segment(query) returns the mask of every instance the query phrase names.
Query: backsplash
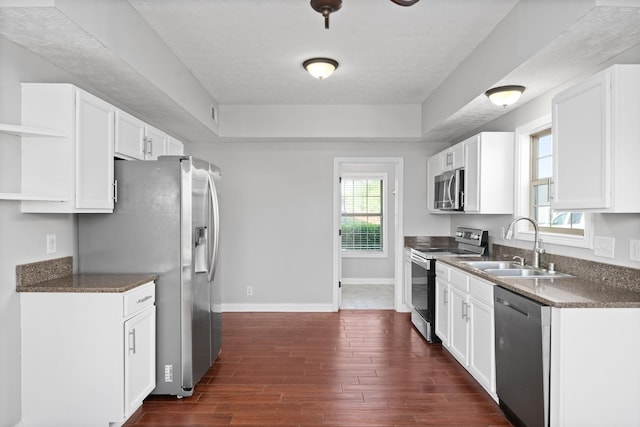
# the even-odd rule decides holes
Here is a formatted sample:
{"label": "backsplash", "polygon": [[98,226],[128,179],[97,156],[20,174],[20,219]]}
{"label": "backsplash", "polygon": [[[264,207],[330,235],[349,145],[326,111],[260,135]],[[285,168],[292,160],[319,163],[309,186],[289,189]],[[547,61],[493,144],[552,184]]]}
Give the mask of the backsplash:
{"label": "backsplash", "polygon": [[[595,282],[603,282],[609,285],[628,289],[640,292],[640,269],[613,265],[553,254],[546,253],[541,255],[540,260],[540,268],[547,268],[549,263],[554,263],[556,271],[570,274],[579,278]],[[525,258],[529,265],[532,257],[531,250],[501,245],[497,244],[493,244],[491,254],[495,259],[511,259],[515,256],[520,256]]]}
{"label": "backsplash", "polygon": [[16,287],[26,286],[57,278],[71,275],[73,266],[73,258],[69,256],[60,258],[20,265],[16,265]]}
{"label": "backsplash", "polygon": [[404,246],[407,247],[423,248],[446,247],[452,247],[456,246],[455,238],[447,236],[404,236]]}

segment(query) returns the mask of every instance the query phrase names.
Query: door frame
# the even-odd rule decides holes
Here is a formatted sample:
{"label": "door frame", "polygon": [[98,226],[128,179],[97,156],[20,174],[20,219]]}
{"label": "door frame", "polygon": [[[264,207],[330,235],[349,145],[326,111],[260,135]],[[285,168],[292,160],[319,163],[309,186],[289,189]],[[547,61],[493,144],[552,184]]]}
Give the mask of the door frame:
{"label": "door frame", "polygon": [[333,180],[333,289],[333,311],[339,311],[341,295],[339,284],[341,280],[341,240],[339,234],[341,223],[341,206],[340,171],[343,165],[359,164],[384,165],[393,165],[395,170],[394,190],[395,194],[393,206],[394,224],[395,237],[393,242],[394,248],[394,310],[400,312],[407,312],[411,310],[404,303],[405,299],[403,293],[403,251],[404,247],[403,208],[403,199],[404,159],[400,157],[335,157],[334,161]]}

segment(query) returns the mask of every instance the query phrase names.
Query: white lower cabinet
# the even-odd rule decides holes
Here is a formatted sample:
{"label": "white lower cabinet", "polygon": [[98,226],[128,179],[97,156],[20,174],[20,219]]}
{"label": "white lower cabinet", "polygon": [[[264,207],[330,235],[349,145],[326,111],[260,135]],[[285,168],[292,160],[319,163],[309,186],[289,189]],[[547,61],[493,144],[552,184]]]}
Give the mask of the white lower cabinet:
{"label": "white lower cabinet", "polygon": [[150,282],[127,292],[93,292],[89,293],[71,292],[21,292],[22,408],[22,426],[111,427],[122,425],[142,403],[143,399],[155,388],[155,284]]}
{"label": "white lower cabinet", "polygon": [[[438,267],[436,278],[436,330],[445,347],[471,374],[497,402],[495,376],[495,344],[493,294],[493,284],[483,280],[452,267]],[[439,276],[441,272],[448,275],[449,282]]]}

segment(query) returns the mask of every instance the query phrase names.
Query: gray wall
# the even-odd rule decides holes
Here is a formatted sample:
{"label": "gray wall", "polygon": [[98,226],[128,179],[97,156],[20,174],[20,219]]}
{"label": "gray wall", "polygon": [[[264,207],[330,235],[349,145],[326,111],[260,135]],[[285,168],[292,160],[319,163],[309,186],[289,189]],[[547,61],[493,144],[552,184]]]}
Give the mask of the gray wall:
{"label": "gray wall", "polygon": [[[14,426],[21,420],[20,329],[20,299],[15,290],[15,266],[21,264],[75,254],[75,221],[73,215],[59,214],[21,214],[19,202],[0,200],[0,379],[0,426]],[[20,124],[21,97],[20,82],[38,81],[55,82],[64,81],[75,82],[70,76],[55,67],[0,37],[0,123],[16,125]],[[19,192],[21,171],[20,160],[21,147],[20,138],[0,133],[0,192]],[[46,255],[46,234],[57,234],[57,254]]]}
{"label": "gray wall", "polygon": [[[404,188],[405,235],[449,235],[449,218],[445,216],[429,217],[426,213],[426,159],[442,146],[414,143],[351,143],[319,142],[245,143],[237,142],[217,144],[189,144],[186,148],[189,153],[215,163],[222,169],[221,200],[221,236],[223,252],[220,271],[224,305],[285,304],[332,304],[332,274],[333,162],[334,157],[403,157],[405,173]],[[254,296],[246,296],[246,286],[254,286]]]}

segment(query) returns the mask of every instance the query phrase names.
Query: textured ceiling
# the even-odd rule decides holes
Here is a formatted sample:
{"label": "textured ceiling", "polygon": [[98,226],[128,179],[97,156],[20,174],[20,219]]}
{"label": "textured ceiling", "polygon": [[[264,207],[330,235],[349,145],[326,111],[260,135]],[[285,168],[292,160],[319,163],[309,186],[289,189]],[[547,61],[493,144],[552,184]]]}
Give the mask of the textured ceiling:
{"label": "textured ceiling", "polygon": [[[518,2],[514,0],[423,0],[411,7],[400,7],[387,0],[344,0],[342,9],[331,16],[331,30],[324,30],[322,16],[310,8],[308,0],[119,0],[112,3],[94,0],[100,7],[124,6],[138,20],[135,35],[140,25],[157,40],[199,89],[203,88],[220,107],[235,105],[385,105],[400,104],[436,107],[437,121],[423,125],[422,136],[407,139],[431,142],[454,142],[527,102],[578,77],[586,76],[615,56],[640,43],[640,0],[607,1],[603,4],[619,3],[616,7],[596,6],[580,14],[549,41],[495,75],[497,81],[478,84],[468,66],[469,58],[476,57],[476,70],[485,64],[483,55],[477,60],[486,37],[495,41],[495,29]],[[184,103],[183,94],[169,91],[107,44],[57,7],[20,7],[17,2],[9,1],[11,7],[0,7],[0,35],[32,51],[74,75],[118,105],[186,141],[234,141],[238,135],[221,135],[200,117],[195,117]],[[515,83],[526,85],[527,90],[519,103],[506,109],[496,108],[482,95],[486,87]],[[449,111],[435,101],[460,69],[473,88]],[[330,56],[341,64],[333,77],[320,82],[304,73],[301,63],[312,56]],[[591,5],[589,1],[553,0],[554,4]],[[91,10],[91,3],[60,1],[62,6],[81,5]],[[277,135],[241,139],[278,140]],[[297,140],[314,140],[313,135],[295,135]],[[389,136],[364,140],[407,140]],[[509,15],[519,26],[521,17],[517,13]],[[121,24],[113,20],[100,26]],[[520,49],[520,39],[511,44]],[[530,6],[539,0],[526,0]]]}
{"label": "textured ceiling", "polygon": [[[424,0],[410,7],[401,7],[388,0],[344,0],[342,8],[330,16],[330,30],[324,29],[322,16],[311,8],[308,0],[129,0],[142,16],[220,104],[420,104],[468,55],[493,29],[518,1],[514,0]],[[317,82],[305,73],[301,65],[304,60],[315,56],[328,56],[341,64],[333,77]]]}

